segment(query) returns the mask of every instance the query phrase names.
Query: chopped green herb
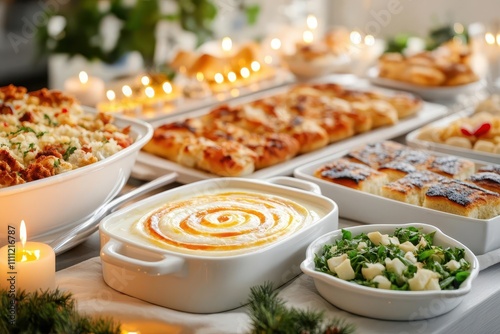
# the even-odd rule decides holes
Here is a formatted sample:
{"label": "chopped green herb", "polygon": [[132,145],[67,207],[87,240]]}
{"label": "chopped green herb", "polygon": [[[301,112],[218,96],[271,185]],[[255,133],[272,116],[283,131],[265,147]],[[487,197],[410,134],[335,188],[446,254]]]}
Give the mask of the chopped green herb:
{"label": "chopped green herb", "polygon": [[74,146],[70,146],[70,148],[69,146],[65,152],[64,151],[63,158],[64,160],[68,160],[71,155],[75,152],[77,148]]}
{"label": "chopped green herb", "polygon": [[[315,270],[339,277],[335,270],[335,266],[331,269],[328,262],[329,259],[346,255],[355,276],[352,282],[363,285],[376,288],[379,284],[370,279],[365,278],[362,268],[369,268],[368,264],[382,264],[385,268],[377,274],[386,278],[390,283],[390,289],[397,290],[410,290],[409,280],[418,274],[419,268],[431,270],[440,276],[438,282],[441,289],[458,289],[460,285],[470,274],[470,264],[465,258],[465,249],[438,246],[433,244],[434,232],[426,234],[414,227],[396,228],[393,235],[383,235],[386,241],[382,242],[370,239],[373,235],[363,233],[355,236],[346,230],[342,230],[342,237],[331,244],[324,245],[321,251],[315,254]],[[402,266],[400,272],[391,268],[387,262],[391,263],[398,262]],[[409,251],[400,245],[409,241],[414,247],[414,251]],[[408,252],[412,253],[413,260]]]}
{"label": "chopped green herb", "polygon": [[53,166],[55,167],[53,168],[57,168],[59,167],[61,162],[60,163],[60,159],[56,159],[54,162]]}

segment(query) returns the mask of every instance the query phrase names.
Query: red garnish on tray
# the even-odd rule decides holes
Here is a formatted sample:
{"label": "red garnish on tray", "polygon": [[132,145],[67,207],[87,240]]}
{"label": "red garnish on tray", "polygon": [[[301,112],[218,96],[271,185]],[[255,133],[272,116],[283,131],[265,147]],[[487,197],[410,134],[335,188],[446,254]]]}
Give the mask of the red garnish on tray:
{"label": "red garnish on tray", "polygon": [[481,124],[473,130],[470,126],[463,125],[460,129],[462,134],[466,136],[474,136],[478,137],[487,133],[491,128],[491,124],[487,122],[482,124]]}

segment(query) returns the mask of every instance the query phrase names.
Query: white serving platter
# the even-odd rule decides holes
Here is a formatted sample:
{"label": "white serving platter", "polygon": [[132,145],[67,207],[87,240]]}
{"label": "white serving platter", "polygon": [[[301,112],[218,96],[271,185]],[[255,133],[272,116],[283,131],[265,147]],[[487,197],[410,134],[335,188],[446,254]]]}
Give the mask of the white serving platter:
{"label": "white serving platter", "polygon": [[[411,147],[433,151],[448,154],[464,157],[470,159],[483,161],[493,163],[500,164],[500,154],[479,151],[440,143],[423,140],[418,138],[422,130],[421,127],[409,133],[406,137],[407,144]],[[458,119],[469,116],[470,113],[456,113],[458,114],[451,115],[428,124],[428,126],[437,127],[444,127],[449,124]]]}
{"label": "white serving platter", "polygon": [[[423,102],[422,109],[412,116],[401,119],[396,125],[381,127],[346,139],[329,145],[318,150],[297,156],[283,163],[261,169],[245,177],[255,179],[286,175],[291,175],[294,169],[309,162],[348,148],[365,143],[394,138],[405,134],[414,129],[422,126],[446,115],[448,110],[445,106],[433,103]],[[188,167],[183,166],[179,164],[143,151],[140,151],[131,175],[135,178],[143,180],[151,180],[160,176],[168,172],[174,172],[178,173],[177,182],[184,183],[190,183],[211,178],[219,177],[219,176]],[[169,122],[182,120],[188,117],[196,117],[208,113],[209,109],[205,108],[191,113],[180,115],[152,123],[153,127]],[[275,90],[269,91],[264,95],[259,95],[258,99],[276,94],[280,92],[284,92],[285,86]],[[238,104],[257,99],[253,96],[245,99],[238,100]],[[380,90],[387,93],[387,90]]]}
{"label": "white serving platter", "polygon": [[[417,222],[429,224],[437,227],[445,233],[463,243],[477,255],[483,254],[496,249],[500,247],[500,216],[495,217],[488,220],[470,218],[439,211],[402,202],[363,192],[329,182],[318,178],[313,175],[315,170],[327,163],[345,155],[350,150],[346,150],[315,161],[295,169],[294,176],[298,178],[318,184],[323,194],[336,202],[339,207],[339,216],[367,224],[399,224]],[[486,162],[474,161],[477,167],[487,164]]]}
{"label": "white serving platter", "polygon": [[404,90],[415,94],[426,100],[437,101],[448,101],[456,99],[459,95],[466,94],[470,94],[485,87],[485,82],[482,80],[463,85],[444,87],[428,87],[409,83],[401,81],[384,78],[378,76],[378,68],[373,67],[367,71],[367,77],[370,82],[375,85],[393,89]]}

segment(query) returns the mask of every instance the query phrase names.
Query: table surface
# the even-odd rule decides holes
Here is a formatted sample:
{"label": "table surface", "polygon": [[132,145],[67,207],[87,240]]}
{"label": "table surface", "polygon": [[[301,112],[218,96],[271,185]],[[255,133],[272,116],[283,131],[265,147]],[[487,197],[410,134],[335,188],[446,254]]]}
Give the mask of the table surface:
{"label": "table surface", "polygon": [[[499,333],[500,319],[497,314],[500,309],[500,284],[497,283],[500,276],[500,263],[481,271],[473,283],[472,290],[458,307],[449,313],[438,317],[422,321],[405,321],[401,322],[383,321],[361,317],[353,316],[348,319],[355,323],[359,333],[462,333]],[[77,246],[57,256],[56,261],[57,270],[61,270],[91,258],[99,256],[99,235],[97,231],[89,238]],[[359,225],[359,223],[345,219],[339,218],[339,228],[350,226]],[[142,182],[131,179],[124,189],[123,193],[132,189]],[[156,192],[167,190],[179,184],[173,184],[156,190]]]}
{"label": "table surface", "polygon": [[[496,316],[500,308],[500,284],[497,283],[500,276],[500,263],[481,271],[473,283],[472,290],[458,307],[447,314],[426,320],[413,322],[405,321],[400,322],[384,321],[349,315],[350,320],[353,320],[357,327],[359,333],[490,333],[500,333],[500,317]],[[98,231],[85,241],[73,248],[57,256],[56,265],[58,271],[72,266],[88,259],[99,256],[100,245]],[[122,191],[124,193],[140,185],[142,181],[131,178]],[[358,225],[359,223],[340,218],[339,227]],[[164,191],[180,185],[175,183],[159,189],[155,192]],[[404,135],[394,140],[404,141]],[[338,311],[345,315],[346,312]]]}

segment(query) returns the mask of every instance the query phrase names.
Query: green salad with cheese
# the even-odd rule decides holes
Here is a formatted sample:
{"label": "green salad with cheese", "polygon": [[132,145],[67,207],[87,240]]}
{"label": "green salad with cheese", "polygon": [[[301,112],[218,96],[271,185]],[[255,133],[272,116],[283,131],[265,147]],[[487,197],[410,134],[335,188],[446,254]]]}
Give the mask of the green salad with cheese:
{"label": "green salad with cheese", "polygon": [[317,271],[333,275],[341,279],[370,287],[384,289],[413,291],[434,290],[451,290],[458,289],[460,285],[470,274],[471,265],[464,257],[465,253],[464,249],[451,247],[444,247],[433,245],[434,232],[426,234],[416,227],[409,227],[405,228],[396,228],[394,234],[390,235],[377,232],[363,233],[353,236],[349,230],[342,230],[342,238],[332,244],[324,245],[321,252],[315,255],[315,267]]}

